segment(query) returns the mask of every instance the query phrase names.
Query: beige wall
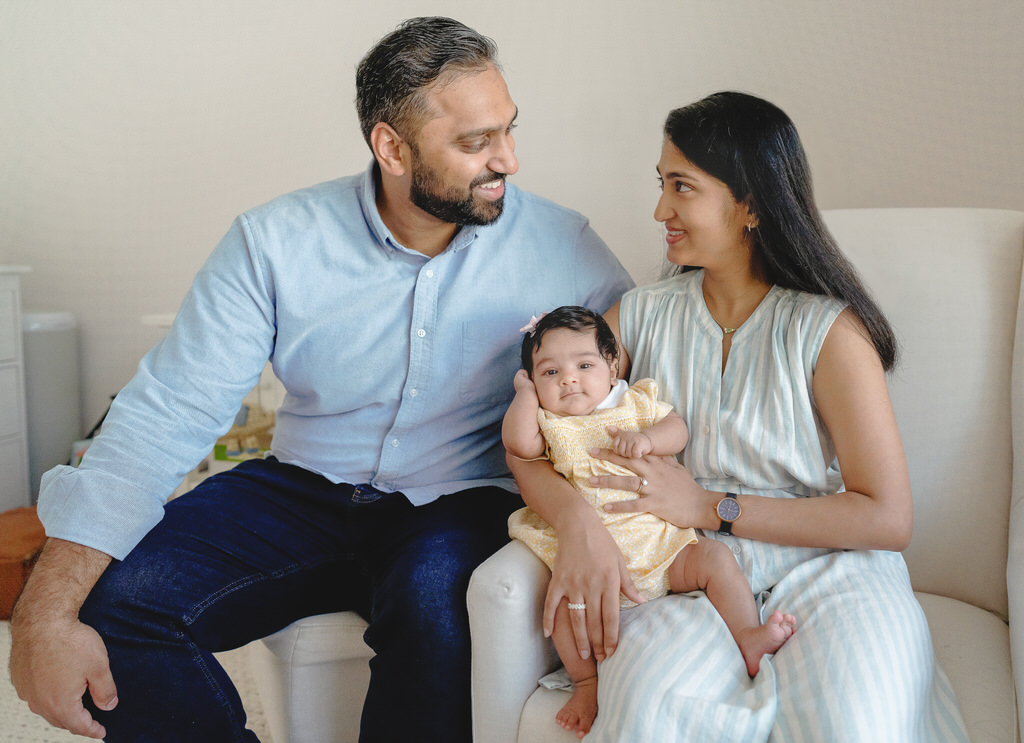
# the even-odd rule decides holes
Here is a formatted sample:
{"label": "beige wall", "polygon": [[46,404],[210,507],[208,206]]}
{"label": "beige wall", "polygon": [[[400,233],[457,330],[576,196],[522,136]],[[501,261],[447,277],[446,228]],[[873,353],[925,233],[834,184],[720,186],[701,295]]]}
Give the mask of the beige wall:
{"label": "beige wall", "polygon": [[85,424],[92,424],[161,331],[140,324],[141,315],[173,311],[205,257],[238,212],[288,190],[360,170],[369,162],[352,109],[354,65],[370,44],[404,17],[429,12],[453,15],[497,39],[513,97],[520,106],[517,183],[585,212],[638,281],[650,279],[660,264],[661,234],[652,219],[661,120],[669,109],[721,88],[753,91],[783,106],[797,122],[809,152],[821,206],[983,206],[1024,210],[1024,1],[864,0],[848,3],[805,0],[526,0],[494,4],[467,0],[360,2],[325,0],[0,0],[0,263],[31,264],[24,294],[30,308],[73,310],[82,324]]}

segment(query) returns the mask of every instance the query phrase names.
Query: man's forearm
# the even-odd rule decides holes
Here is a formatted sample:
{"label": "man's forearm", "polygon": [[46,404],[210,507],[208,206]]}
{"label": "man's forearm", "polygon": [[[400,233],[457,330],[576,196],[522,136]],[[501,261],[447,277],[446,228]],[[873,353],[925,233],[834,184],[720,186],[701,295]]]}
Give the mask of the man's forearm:
{"label": "man's forearm", "polygon": [[15,607],[12,618],[12,632],[21,624],[44,618],[77,618],[78,612],[91,590],[113,558],[103,552],[68,541],[51,538],[46,543],[43,550]]}

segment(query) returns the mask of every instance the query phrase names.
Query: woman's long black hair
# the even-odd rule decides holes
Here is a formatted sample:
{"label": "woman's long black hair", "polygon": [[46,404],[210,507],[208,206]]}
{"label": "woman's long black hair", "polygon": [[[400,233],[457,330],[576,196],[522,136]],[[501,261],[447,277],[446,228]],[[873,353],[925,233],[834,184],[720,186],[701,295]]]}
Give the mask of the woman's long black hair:
{"label": "woman's long black hair", "polygon": [[898,344],[890,324],[861,281],[857,273],[823,223],[813,196],[810,171],[795,125],[781,109],[767,101],[743,92],[720,92],[669,113],[664,128],[665,137],[695,166],[726,184],[735,200],[748,206],[757,219],[757,227],[750,232],[754,242],[754,266],[764,280],[782,287],[832,297],[846,303],[863,325],[887,372],[897,364]]}

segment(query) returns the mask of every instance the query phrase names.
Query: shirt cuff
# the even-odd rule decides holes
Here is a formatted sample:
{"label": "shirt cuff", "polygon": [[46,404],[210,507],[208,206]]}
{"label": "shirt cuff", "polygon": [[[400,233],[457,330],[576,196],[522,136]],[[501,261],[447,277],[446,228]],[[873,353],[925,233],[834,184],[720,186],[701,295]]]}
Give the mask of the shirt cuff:
{"label": "shirt cuff", "polygon": [[62,539],[101,551],[121,561],[163,517],[163,501],[154,497],[140,496],[136,487],[117,477],[101,471],[84,471],[63,464],[43,474],[38,505],[38,514],[48,537]]}

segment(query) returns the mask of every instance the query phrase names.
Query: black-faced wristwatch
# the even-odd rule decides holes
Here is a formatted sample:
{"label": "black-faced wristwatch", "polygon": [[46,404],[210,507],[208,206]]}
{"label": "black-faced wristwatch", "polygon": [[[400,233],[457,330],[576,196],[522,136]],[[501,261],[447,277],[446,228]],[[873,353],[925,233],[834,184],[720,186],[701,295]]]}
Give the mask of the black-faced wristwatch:
{"label": "black-faced wristwatch", "polygon": [[725,497],[716,504],[716,511],[721,521],[718,534],[731,535],[733,523],[741,514],[742,510],[735,493],[726,493]]}

